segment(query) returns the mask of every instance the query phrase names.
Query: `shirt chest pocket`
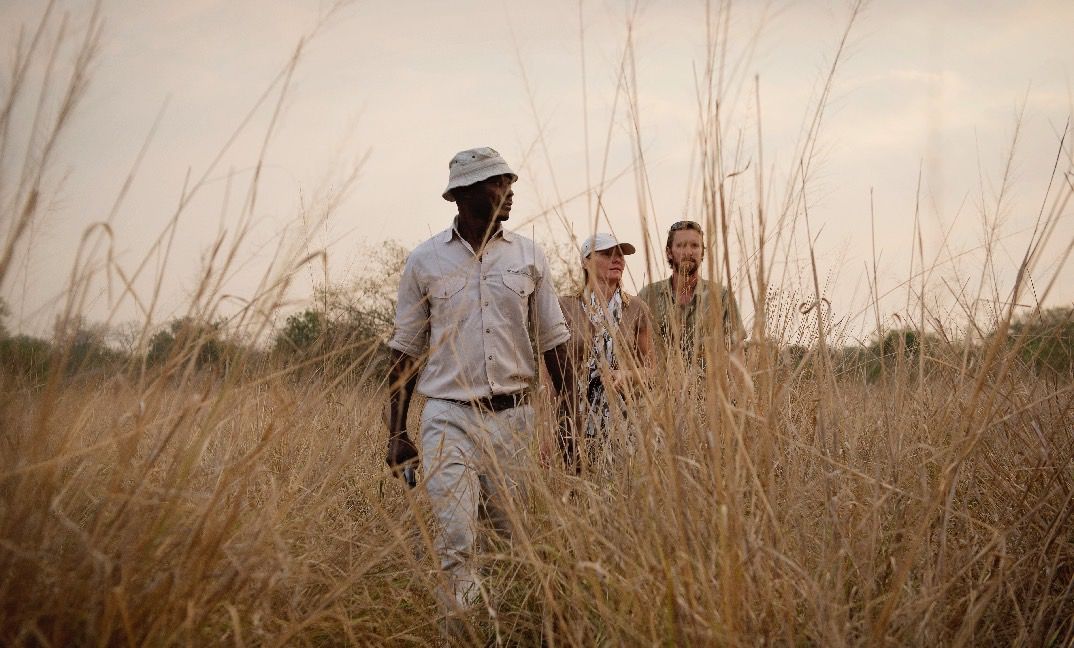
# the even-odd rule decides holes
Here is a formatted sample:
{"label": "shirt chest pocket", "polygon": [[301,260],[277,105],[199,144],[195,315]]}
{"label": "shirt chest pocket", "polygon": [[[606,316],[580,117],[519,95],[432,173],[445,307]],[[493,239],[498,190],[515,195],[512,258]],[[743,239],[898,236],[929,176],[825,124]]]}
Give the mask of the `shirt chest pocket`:
{"label": "shirt chest pocket", "polygon": [[525,298],[534,292],[536,286],[536,282],[530,273],[524,270],[508,268],[502,273],[502,280],[504,285],[507,289],[521,298]]}
{"label": "shirt chest pocket", "polygon": [[432,283],[428,294],[430,299],[437,300],[448,300],[457,295],[466,285],[466,276],[448,276],[439,278]]}

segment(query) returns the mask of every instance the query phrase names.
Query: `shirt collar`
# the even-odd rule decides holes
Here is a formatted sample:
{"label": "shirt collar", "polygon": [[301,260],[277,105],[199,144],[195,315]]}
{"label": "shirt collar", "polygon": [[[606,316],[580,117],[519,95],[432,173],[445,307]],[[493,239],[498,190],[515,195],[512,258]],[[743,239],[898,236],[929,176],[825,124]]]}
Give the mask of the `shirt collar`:
{"label": "shirt collar", "polygon": [[[452,222],[451,227],[444,231],[439,237],[439,242],[446,244],[451,242],[455,236],[462,238],[457,229],[458,219],[458,215],[456,215]],[[502,224],[497,233],[493,235],[493,239],[498,237],[503,239],[505,242],[510,243],[514,241],[514,234],[503,228]]]}
{"label": "shirt collar", "polygon": [[[576,296],[584,302],[590,300],[592,293],[588,287],[589,286],[583,286]],[[622,290],[621,286],[616,289],[616,291],[619,295],[624,307],[630,302],[631,298],[630,294]]]}

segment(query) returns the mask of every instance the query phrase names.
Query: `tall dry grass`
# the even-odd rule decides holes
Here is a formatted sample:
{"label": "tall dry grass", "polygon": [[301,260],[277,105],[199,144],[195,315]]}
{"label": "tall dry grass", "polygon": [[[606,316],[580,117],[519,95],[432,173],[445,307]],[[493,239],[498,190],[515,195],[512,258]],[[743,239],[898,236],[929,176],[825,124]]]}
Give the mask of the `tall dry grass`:
{"label": "tall dry grass", "polygon": [[[1011,377],[982,394],[1005,402],[988,417],[958,376],[931,376],[919,387],[907,374],[883,384],[840,384],[834,393],[777,368],[774,382],[787,386],[783,397],[736,420],[698,408],[684,413],[660,393],[650,414],[635,421],[645,446],[607,481],[590,481],[535,462],[528,482],[531,498],[513,543],[483,554],[497,619],[472,618],[477,633],[495,632],[509,643],[567,645],[677,643],[993,643],[1066,644],[1071,633],[1071,399],[1030,376]],[[414,500],[382,471],[384,435],[376,415],[384,394],[363,389],[251,379],[239,384],[192,381],[149,391],[120,376],[104,384],[67,388],[46,401],[41,394],[11,393],[4,401],[3,637],[55,645],[95,643],[403,643],[436,637],[427,513],[418,491]],[[976,414],[985,423],[967,437],[958,428]],[[674,429],[659,447],[646,432]]]}
{"label": "tall dry grass", "polygon": [[[708,369],[699,376],[673,365],[630,409],[637,449],[601,479],[571,474],[541,451],[553,431],[552,418],[541,409],[523,482],[530,496],[513,509],[516,533],[476,556],[484,574],[482,606],[463,620],[474,641],[508,645],[1069,645],[1074,639],[1074,389],[1031,373],[1003,337],[1012,308],[993,322],[999,334],[983,340],[960,340],[887,365],[877,381],[841,365],[833,349],[844,343],[813,266],[813,285],[794,287],[774,273],[784,232],[809,218],[804,193],[838,54],[802,140],[799,168],[775,199],[757,164],[752,186],[741,177],[741,140],[728,150],[724,61],[715,47],[699,87],[699,211],[723,248],[708,256],[711,276],[728,280],[735,219],[744,212],[755,226],[749,279],[734,282],[740,300],[754,301],[753,342],[740,365],[719,345],[711,345]],[[430,516],[420,488],[408,492],[384,470],[383,389],[339,375],[309,378],[300,367],[208,374],[196,369],[196,338],[156,369],[138,365],[111,376],[80,381],[55,368],[45,384],[27,385],[6,374],[0,416],[0,642],[18,645],[423,645],[437,641],[439,614],[430,592],[437,582]],[[301,241],[282,248],[249,307],[235,319],[256,334],[285,297],[288,277],[312,259]],[[26,182],[4,185],[5,240],[1,286],[39,200],[32,172]],[[217,242],[190,313],[203,318],[220,310],[220,284],[241,249],[242,233]],[[1040,227],[1020,269],[1034,269],[1053,224],[1068,207],[1072,192],[1061,183],[1044,198]],[[73,316],[95,272],[83,260],[74,269],[67,316]],[[627,43],[619,88],[638,115]],[[805,316],[770,295],[805,292]],[[792,339],[810,342],[805,358],[789,360],[784,345]],[[256,211],[256,175],[243,208],[246,219]],[[647,183],[639,144],[636,171],[640,197]],[[130,289],[137,271],[110,266]],[[193,180],[176,210],[178,219],[199,183]],[[727,23],[716,9],[708,19],[718,35]],[[280,76],[278,104],[298,54]],[[759,197],[747,211],[739,208],[743,191]],[[153,319],[155,296],[142,296],[148,321]],[[77,97],[84,76],[77,72],[68,86]],[[90,53],[98,35],[92,26],[84,36]],[[340,196],[325,197],[327,215]],[[167,251],[171,225],[158,244]]]}

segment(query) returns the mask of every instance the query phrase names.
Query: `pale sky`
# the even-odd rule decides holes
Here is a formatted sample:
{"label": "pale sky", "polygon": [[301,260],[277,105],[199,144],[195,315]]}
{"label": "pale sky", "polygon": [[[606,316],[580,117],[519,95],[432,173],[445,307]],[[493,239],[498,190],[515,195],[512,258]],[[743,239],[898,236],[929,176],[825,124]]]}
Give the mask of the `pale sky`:
{"label": "pale sky", "polygon": [[[585,160],[588,145],[591,183],[598,183],[608,141],[607,176],[622,176],[604,189],[605,228],[636,244],[642,240],[629,114],[621,97],[612,112],[632,1],[614,0],[471,1],[354,2],[333,15],[303,52],[266,155],[254,224],[225,292],[243,297],[255,291],[281,240],[306,252],[327,248],[329,281],[342,281],[364,268],[361,250],[390,238],[411,247],[449,224],[455,211],[439,197],[447,180],[447,162],[458,149],[492,145],[519,171],[510,226],[544,241],[566,241],[591,229]],[[996,217],[996,192],[1023,109],[1009,192],[999,210],[996,277],[1002,292],[1008,290],[1043,200],[1074,94],[1074,3],[1068,0],[919,2],[880,0],[868,4],[855,25],[827,107],[806,195],[820,276],[837,319],[870,313],[865,269],[871,263],[870,190],[874,195],[880,287],[887,325],[906,308],[918,168],[922,168],[922,243],[928,264],[939,258],[927,289],[935,304],[951,303],[948,286],[978,286],[985,219]],[[82,234],[92,223],[104,220],[158,114],[161,121],[125,202],[112,222],[116,263],[131,271],[173,216],[186,175],[200,176],[330,3],[316,0],[104,1],[103,46],[88,93],[62,146],[53,176],[66,178],[29,238],[29,250],[2,288],[16,329],[45,332],[59,307]],[[773,205],[783,199],[803,125],[811,114],[849,12],[849,1],[765,2],[746,0],[733,4],[728,56],[737,66],[725,92],[724,135],[743,138],[742,162],[750,164],[737,204],[748,214],[754,209],[757,127],[752,79],[759,78],[766,180]],[[652,199],[645,228],[659,248],[667,225],[684,217],[697,219],[697,79],[705,62],[705,3],[700,0],[642,0],[633,33],[639,127]],[[181,217],[153,321],[184,313],[207,251],[221,230],[236,230],[243,197],[275,104],[273,99],[261,108]],[[1058,270],[1061,274],[1047,304],[1069,304],[1074,296],[1074,271],[1058,267],[1058,254],[1074,237],[1074,208],[1069,204],[1032,279],[1038,291]],[[302,210],[364,158],[359,178],[346,198],[304,245]],[[0,8],[5,60],[1,79],[6,93],[17,29],[37,22],[43,1],[5,0]],[[790,251],[779,254],[776,281],[787,292],[806,289],[804,225],[800,221]],[[131,299],[117,305],[102,274],[85,309],[90,319],[132,320],[142,316]],[[316,264],[297,273],[290,295],[298,308],[324,271]],[[756,245],[732,241],[733,285],[744,293],[741,266]],[[641,254],[629,262],[628,290],[650,280]],[[59,1],[78,27],[92,3]],[[587,103],[583,102],[580,27],[584,32]],[[1074,149],[1068,137],[1059,171],[1070,170]],[[28,110],[12,125],[16,134],[29,131]],[[141,295],[152,293],[151,272],[137,284]],[[1069,183],[1060,175],[1048,203]],[[233,174],[230,203],[224,204],[229,169]]]}

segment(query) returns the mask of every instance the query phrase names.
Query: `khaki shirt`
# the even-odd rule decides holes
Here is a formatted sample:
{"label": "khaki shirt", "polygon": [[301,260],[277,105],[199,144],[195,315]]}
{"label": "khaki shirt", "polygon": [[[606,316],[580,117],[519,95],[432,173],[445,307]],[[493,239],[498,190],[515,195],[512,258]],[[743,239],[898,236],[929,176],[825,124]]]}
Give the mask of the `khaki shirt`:
{"label": "khaki shirt", "polygon": [[646,285],[638,295],[648,304],[657,333],[656,337],[663,357],[672,349],[679,349],[685,359],[703,359],[705,341],[715,339],[716,305],[715,291],[719,288],[723,307],[723,332],[725,343],[738,344],[745,338],[745,332],[737,305],[727,288],[705,279],[699,279],[690,302],[684,305],[679,305],[669,278]]}
{"label": "khaki shirt", "polygon": [[547,258],[533,240],[501,229],[487,244],[480,258],[452,226],[416,247],[406,261],[399,288],[394,333],[388,346],[413,357],[426,360],[416,390],[429,398],[468,400],[518,392],[531,386],[537,372],[534,350],[542,353],[568,340],[570,336],[552,284]]}

